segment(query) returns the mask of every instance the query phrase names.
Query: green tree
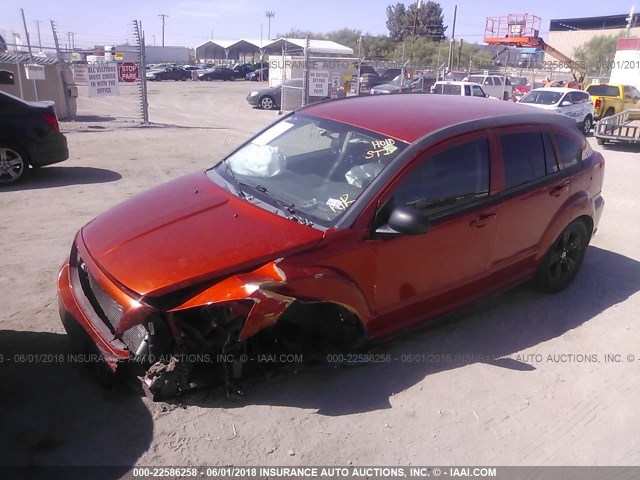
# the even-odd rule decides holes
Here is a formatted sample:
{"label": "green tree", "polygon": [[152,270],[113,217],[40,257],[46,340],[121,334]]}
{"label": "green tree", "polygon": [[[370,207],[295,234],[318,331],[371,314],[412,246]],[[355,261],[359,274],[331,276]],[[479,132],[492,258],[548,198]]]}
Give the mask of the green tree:
{"label": "green tree", "polygon": [[403,3],[399,3],[387,6],[387,25],[392,39],[400,41],[410,36],[424,37],[435,42],[439,42],[445,39],[445,29],[442,8],[439,3],[432,1],[428,1],[424,3],[420,2],[413,2],[407,9]]}
{"label": "green tree", "polygon": [[394,5],[390,5],[386,7],[387,19],[386,25],[389,31],[389,34],[392,39],[398,41],[404,39],[406,33],[405,30],[405,18],[407,13],[405,5],[399,2]]}
{"label": "green tree", "polygon": [[285,33],[279,34],[275,38],[290,38],[303,39],[308,36],[312,39],[326,39],[326,35],[322,33],[313,32],[304,30],[296,29],[298,28],[294,28],[289,31]]}
{"label": "green tree", "polygon": [[412,4],[408,10],[404,20],[405,24],[405,32],[409,35],[413,35],[426,38],[439,43],[445,39],[445,31],[447,27],[443,25],[444,19],[441,6],[437,2],[430,1],[421,4],[420,9],[416,4]]}
{"label": "green tree", "polygon": [[589,41],[574,50],[574,59],[585,66],[589,75],[596,75],[600,76],[609,75],[611,70],[611,64],[615,56],[617,40],[623,35],[616,36],[608,35],[599,35],[594,37]]}
{"label": "green tree", "polygon": [[325,35],[325,38],[340,44],[347,46],[351,48],[357,53],[358,47],[358,42],[363,33],[359,30],[352,29],[346,28],[334,31],[331,31]]}

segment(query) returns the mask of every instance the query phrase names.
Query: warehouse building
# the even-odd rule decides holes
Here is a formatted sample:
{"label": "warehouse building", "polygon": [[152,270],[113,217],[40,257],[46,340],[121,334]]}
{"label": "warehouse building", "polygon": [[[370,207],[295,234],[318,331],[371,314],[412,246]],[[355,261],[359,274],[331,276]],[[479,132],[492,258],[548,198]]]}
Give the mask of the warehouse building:
{"label": "warehouse building", "polygon": [[[627,29],[629,14],[621,14],[608,16],[550,20],[549,31],[546,42],[553,47],[568,56],[573,57],[575,50],[591,40],[595,37],[603,35],[614,36],[627,36],[635,38],[640,36],[640,14],[634,14],[627,34]],[[556,59],[545,53],[544,61],[549,62]]]}

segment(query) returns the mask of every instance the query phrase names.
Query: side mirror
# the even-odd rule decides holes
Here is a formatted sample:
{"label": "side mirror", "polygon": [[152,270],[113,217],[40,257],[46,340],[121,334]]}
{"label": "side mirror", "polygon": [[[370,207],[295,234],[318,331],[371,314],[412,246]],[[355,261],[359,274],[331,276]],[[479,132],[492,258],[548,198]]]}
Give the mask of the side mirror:
{"label": "side mirror", "polygon": [[572,104],[572,102],[566,100],[561,103],[561,106],[565,107],[567,106],[571,106]]}
{"label": "side mirror", "polygon": [[429,218],[422,212],[416,209],[405,207],[396,207],[392,211],[387,224],[380,227],[376,230],[376,234],[385,236],[392,235],[416,235],[426,233],[430,226]]}

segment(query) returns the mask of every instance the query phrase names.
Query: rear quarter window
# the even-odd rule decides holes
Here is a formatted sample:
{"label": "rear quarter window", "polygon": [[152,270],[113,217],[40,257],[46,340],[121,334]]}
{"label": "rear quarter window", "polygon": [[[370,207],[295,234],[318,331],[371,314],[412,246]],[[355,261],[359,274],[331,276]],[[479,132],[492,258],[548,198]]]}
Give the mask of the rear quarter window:
{"label": "rear quarter window", "polygon": [[559,149],[560,162],[563,166],[566,169],[576,165],[580,162],[582,154],[582,145],[577,141],[567,136],[559,134],[556,134],[555,138]]}

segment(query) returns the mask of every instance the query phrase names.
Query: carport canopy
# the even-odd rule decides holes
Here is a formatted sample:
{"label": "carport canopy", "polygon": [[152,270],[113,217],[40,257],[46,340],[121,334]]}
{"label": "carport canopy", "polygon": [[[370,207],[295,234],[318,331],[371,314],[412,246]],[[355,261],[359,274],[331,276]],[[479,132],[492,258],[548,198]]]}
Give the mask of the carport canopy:
{"label": "carport canopy", "polygon": [[[210,40],[196,47],[196,60],[214,60],[218,59],[231,60],[238,60],[247,55],[259,55],[261,50],[261,44],[260,40],[242,39],[238,40]],[[264,41],[264,46],[268,43]]]}
{"label": "carport canopy", "polygon": [[[308,53],[312,55],[350,56],[354,53],[353,49],[335,42],[326,40],[309,39],[309,49]],[[287,54],[303,54],[306,44],[306,39],[281,38],[270,43],[265,46],[265,52],[273,54],[281,54],[286,43],[286,50]]]}
{"label": "carport canopy", "polygon": [[[274,41],[266,41],[251,39],[229,40],[210,40],[196,47],[196,60],[215,60],[219,59],[230,60],[239,60],[241,56],[261,54],[281,54],[285,45],[288,54],[303,54],[306,44],[306,39],[281,38]],[[349,56],[354,54],[353,49],[329,40],[323,40],[309,39],[309,54],[314,55]]]}

